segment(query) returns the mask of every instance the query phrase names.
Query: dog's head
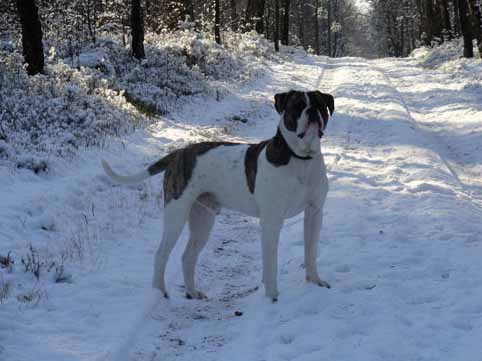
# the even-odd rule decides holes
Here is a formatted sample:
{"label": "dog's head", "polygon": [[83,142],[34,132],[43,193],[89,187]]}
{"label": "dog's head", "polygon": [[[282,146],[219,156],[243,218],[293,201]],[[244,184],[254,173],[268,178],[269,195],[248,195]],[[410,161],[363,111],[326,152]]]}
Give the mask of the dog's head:
{"label": "dog's head", "polygon": [[333,114],[335,108],[333,96],[317,91],[304,92],[292,90],[288,92],[275,95],[275,107],[277,111],[281,116],[279,128],[283,136],[292,150],[297,154],[301,156],[312,156],[321,152],[320,145],[320,141],[322,137],[330,116]]}

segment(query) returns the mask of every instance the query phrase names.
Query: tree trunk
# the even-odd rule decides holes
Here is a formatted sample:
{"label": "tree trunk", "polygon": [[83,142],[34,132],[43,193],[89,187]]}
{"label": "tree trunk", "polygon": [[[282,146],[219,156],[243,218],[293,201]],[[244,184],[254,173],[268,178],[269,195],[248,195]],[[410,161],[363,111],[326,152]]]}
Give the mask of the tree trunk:
{"label": "tree trunk", "polygon": [[284,0],[283,7],[284,10],[283,15],[283,32],[281,38],[281,43],[285,45],[289,45],[289,30],[290,10],[290,0]]}
{"label": "tree trunk", "polygon": [[145,54],[143,42],[144,40],[143,15],[142,13],[141,0],[132,0],[131,9],[131,26],[132,42],[131,47],[132,55],[139,60],[145,58]]}
{"label": "tree trunk", "polygon": [[236,0],[230,0],[230,7],[231,15],[230,13],[231,23],[231,28],[233,31],[237,31],[238,29],[238,21],[239,21],[238,17],[236,4]]}
{"label": "tree trunk", "polygon": [[332,24],[332,15],[333,17],[332,11],[332,7],[331,0],[327,0],[327,44],[328,56],[332,57],[332,36],[331,32]]}
{"label": "tree trunk", "polygon": [[184,18],[180,20],[186,21],[188,17],[190,19],[188,20],[192,22],[195,20],[194,17],[194,13],[193,0],[183,0],[183,16]]}
{"label": "tree trunk", "polygon": [[[338,54],[339,39],[340,39],[338,30],[337,32],[336,30],[333,35],[333,45],[332,56],[334,57],[338,57],[339,52]],[[334,0],[334,6],[332,6],[333,18],[333,19],[335,23],[339,23],[339,6],[338,0]]]}
{"label": "tree trunk", "polygon": [[473,41],[472,23],[471,25],[470,12],[469,7],[468,0],[459,0],[459,11],[462,34],[464,39],[464,57],[469,58],[474,58],[472,39]]}
{"label": "tree trunk", "polygon": [[29,75],[34,75],[39,73],[43,73],[44,65],[44,59],[42,39],[42,32],[41,25],[38,14],[38,9],[35,3],[35,0],[17,0],[17,8],[22,30],[22,43],[24,59],[27,64],[27,71]]}
{"label": "tree trunk", "polygon": [[315,42],[315,51],[317,55],[320,55],[320,45],[319,34],[320,30],[319,25],[319,17],[318,19],[319,13],[319,0],[315,0],[314,17],[314,22]]}
{"label": "tree trunk", "polygon": [[433,36],[438,42],[440,44],[444,42],[444,25],[443,12],[441,0],[436,0],[434,1],[429,1],[432,3],[430,7],[432,8],[432,28]]}
{"label": "tree trunk", "polygon": [[256,18],[256,8],[257,0],[248,0],[247,3],[245,15],[245,27],[247,31],[251,30],[255,28]]}
{"label": "tree trunk", "polygon": [[450,16],[448,0],[441,0],[441,10],[443,21],[442,19],[444,30],[445,35],[447,38],[447,40],[451,40],[453,36],[451,23]]}
{"label": "tree trunk", "polygon": [[251,30],[255,29],[261,35],[264,31],[263,17],[265,8],[265,0],[248,0],[246,11],[246,15],[245,20],[247,30]]}
{"label": "tree trunk", "polygon": [[217,44],[221,44],[221,40],[220,27],[221,27],[220,20],[220,0],[215,0],[215,21],[214,28],[215,40]]}
{"label": "tree trunk", "polygon": [[462,32],[460,18],[461,18],[459,10],[460,8],[459,0],[453,0],[454,18],[454,31],[456,36],[460,36]]}
{"label": "tree trunk", "polygon": [[96,26],[97,20],[96,7],[94,2],[92,5],[91,1],[87,1],[86,8],[86,19],[89,36],[93,44],[97,43],[96,42]]}
{"label": "tree trunk", "polygon": [[479,55],[482,59],[482,18],[480,1],[476,0],[470,0],[471,9],[471,13],[473,21],[473,28],[475,33],[475,37],[477,41],[477,44],[479,52]]}
{"label": "tree trunk", "polygon": [[424,22],[425,28],[424,26],[424,31],[426,35],[425,44],[426,45],[431,47],[434,36],[434,16],[433,1],[431,0],[425,0],[424,3],[425,7],[424,16],[425,14]]}
{"label": "tree trunk", "polygon": [[298,21],[298,36],[300,44],[303,48],[305,47],[304,36],[304,26],[303,28],[304,22],[304,2],[302,1],[299,2]]}
{"label": "tree trunk", "polygon": [[257,33],[260,34],[264,33],[264,25],[263,18],[265,10],[265,0],[257,0],[258,4],[256,12],[256,16],[257,20],[255,30],[256,28]]}
{"label": "tree trunk", "polygon": [[275,0],[275,22],[274,37],[274,41],[275,51],[278,52],[279,52],[279,37],[280,33],[279,28],[280,17],[279,14],[280,10],[279,1],[281,0]]}

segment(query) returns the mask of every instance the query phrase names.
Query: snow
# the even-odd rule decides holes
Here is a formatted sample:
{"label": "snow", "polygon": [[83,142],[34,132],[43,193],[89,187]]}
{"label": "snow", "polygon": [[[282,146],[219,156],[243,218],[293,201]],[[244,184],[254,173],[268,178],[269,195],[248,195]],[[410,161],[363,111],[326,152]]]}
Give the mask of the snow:
{"label": "snow", "polygon": [[[28,170],[1,166],[0,255],[10,252],[15,262],[12,272],[0,268],[0,284],[11,283],[10,295],[0,303],[0,359],[18,361],[51,360],[322,360],[473,361],[480,358],[479,342],[482,335],[482,268],[482,210],[481,93],[466,85],[471,81],[467,74],[420,68],[417,58],[370,60],[358,58],[331,59],[294,53],[291,60],[265,60],[263,71],[246,84],[232,88],[222,100],[200,97],[168,116],[156,118],[151,127],[120,138],[109,138],[102,148],[91,148],[70,159],[54,158],[50,161],[52,172],[37,175]],[[106,158],[120,172],[133,173],[175,148],[190,142],[217,139],[254,142],[274,135],[277,119],[272,99],[274,93],[290,89],[319,89],[334,94],[337,106],[321,144],[327,163],[331,189],[326,203],[318,263],[321,276],[333,285],[327,290],[304,283],[302,214],[285,222],[280,241],[280,299],[275,305],[265,298],[261,284],[259,231],[257,220],[225,210],[220,216],[197,268],[200,287],[210,298],[206,301],[187,300],[183,296],[180,257],[186,242],[186,232],[171,256],[167,278],[171,299],[165,300],[150,288],[152,259],[162,231],[161,177],[152,178],[143,184],[127,187],[113,186],[103,173],[99,159]],[[64,264],[71,281],[58,283],[44,266],[38,281],[32,273],[24,273],[21,261],[30,243],[43,261]],[[237,117],[248,119],[247,123],[232,121]]]}

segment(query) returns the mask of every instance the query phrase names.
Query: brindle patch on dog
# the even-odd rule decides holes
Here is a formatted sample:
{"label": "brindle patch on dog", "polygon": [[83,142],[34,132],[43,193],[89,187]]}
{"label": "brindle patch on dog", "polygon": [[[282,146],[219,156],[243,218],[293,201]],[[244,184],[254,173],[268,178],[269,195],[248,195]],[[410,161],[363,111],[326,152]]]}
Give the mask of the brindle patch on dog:
{"label": "brindle patch on dog", "polygon": [[162,158],[158,161],[154,163],[147,168],[148,171],[151,176],[164,172],[169,164],[175,159],[177,150],[173,152]]}
{"label": "brindle patch on dog", "polygon": [[278,167],[287,165],[294,154],[281,134],[280,130],[278,128],[276,135],[270,139],[257,144],[251,144],[248,148],[245,158],[245,172],[250,193],[254,194],[257,171],[257,168],[259,155],[266,146],[266,158],[273,166]]}
{"label": "brindle patch on dog", "polygon": [[[196,165],[197,158],[212,149],[221,146],[231,146],[238,145],[241,143],[219,142],[203,142],[201,143],[192,144],[184,148],[175,151],[159,161],[149,168],[153,167],[153,171],[162,171],[162,167],[165,166],[166,173],[165,173],[163,186],[164,192],[164,200],[165,204],[169,203],[172,199],[179,199],[187,186],[192,176],[193,171]],[[167,160],[163,163],[164,158]]]}
{"label": "brindle patch on dog", "polygon": [[248,186],[250,193],[254,193],[258,161],[259,155],[269,141],[267,140],[257,144],[250,144],[246,152],[245,159],[245,172]]}

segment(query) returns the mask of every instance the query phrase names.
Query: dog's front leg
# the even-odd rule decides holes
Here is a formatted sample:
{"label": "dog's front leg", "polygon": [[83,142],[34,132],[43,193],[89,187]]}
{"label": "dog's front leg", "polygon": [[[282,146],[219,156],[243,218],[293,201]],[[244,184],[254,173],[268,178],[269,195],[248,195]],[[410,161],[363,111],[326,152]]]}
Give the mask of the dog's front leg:
{"label": "dog's front leg", "polygon": [[262,231],[262,240],[261,238],[262,246],[263,276],[262,280],[265,287],[266,296],[271,298],[273,302],[276,302],[279,294],[277,284],[278,262],[278,248],[280,231],[284,220],[279,215],[279,217],[272,214],[267,214],[260,217],[260,223]]}
{"label": "dog's front leg", "polygon": [[330,288],[330,285],[325,281],[321,280],[318,274],[317,265],[316,261],[318,256],[318,246],[322,221],[322,207],[315,205],[310,205],[305,209],[304,224],[305,261],[306,275],[306,280],[309,282],[314,283],[322,287]]}

